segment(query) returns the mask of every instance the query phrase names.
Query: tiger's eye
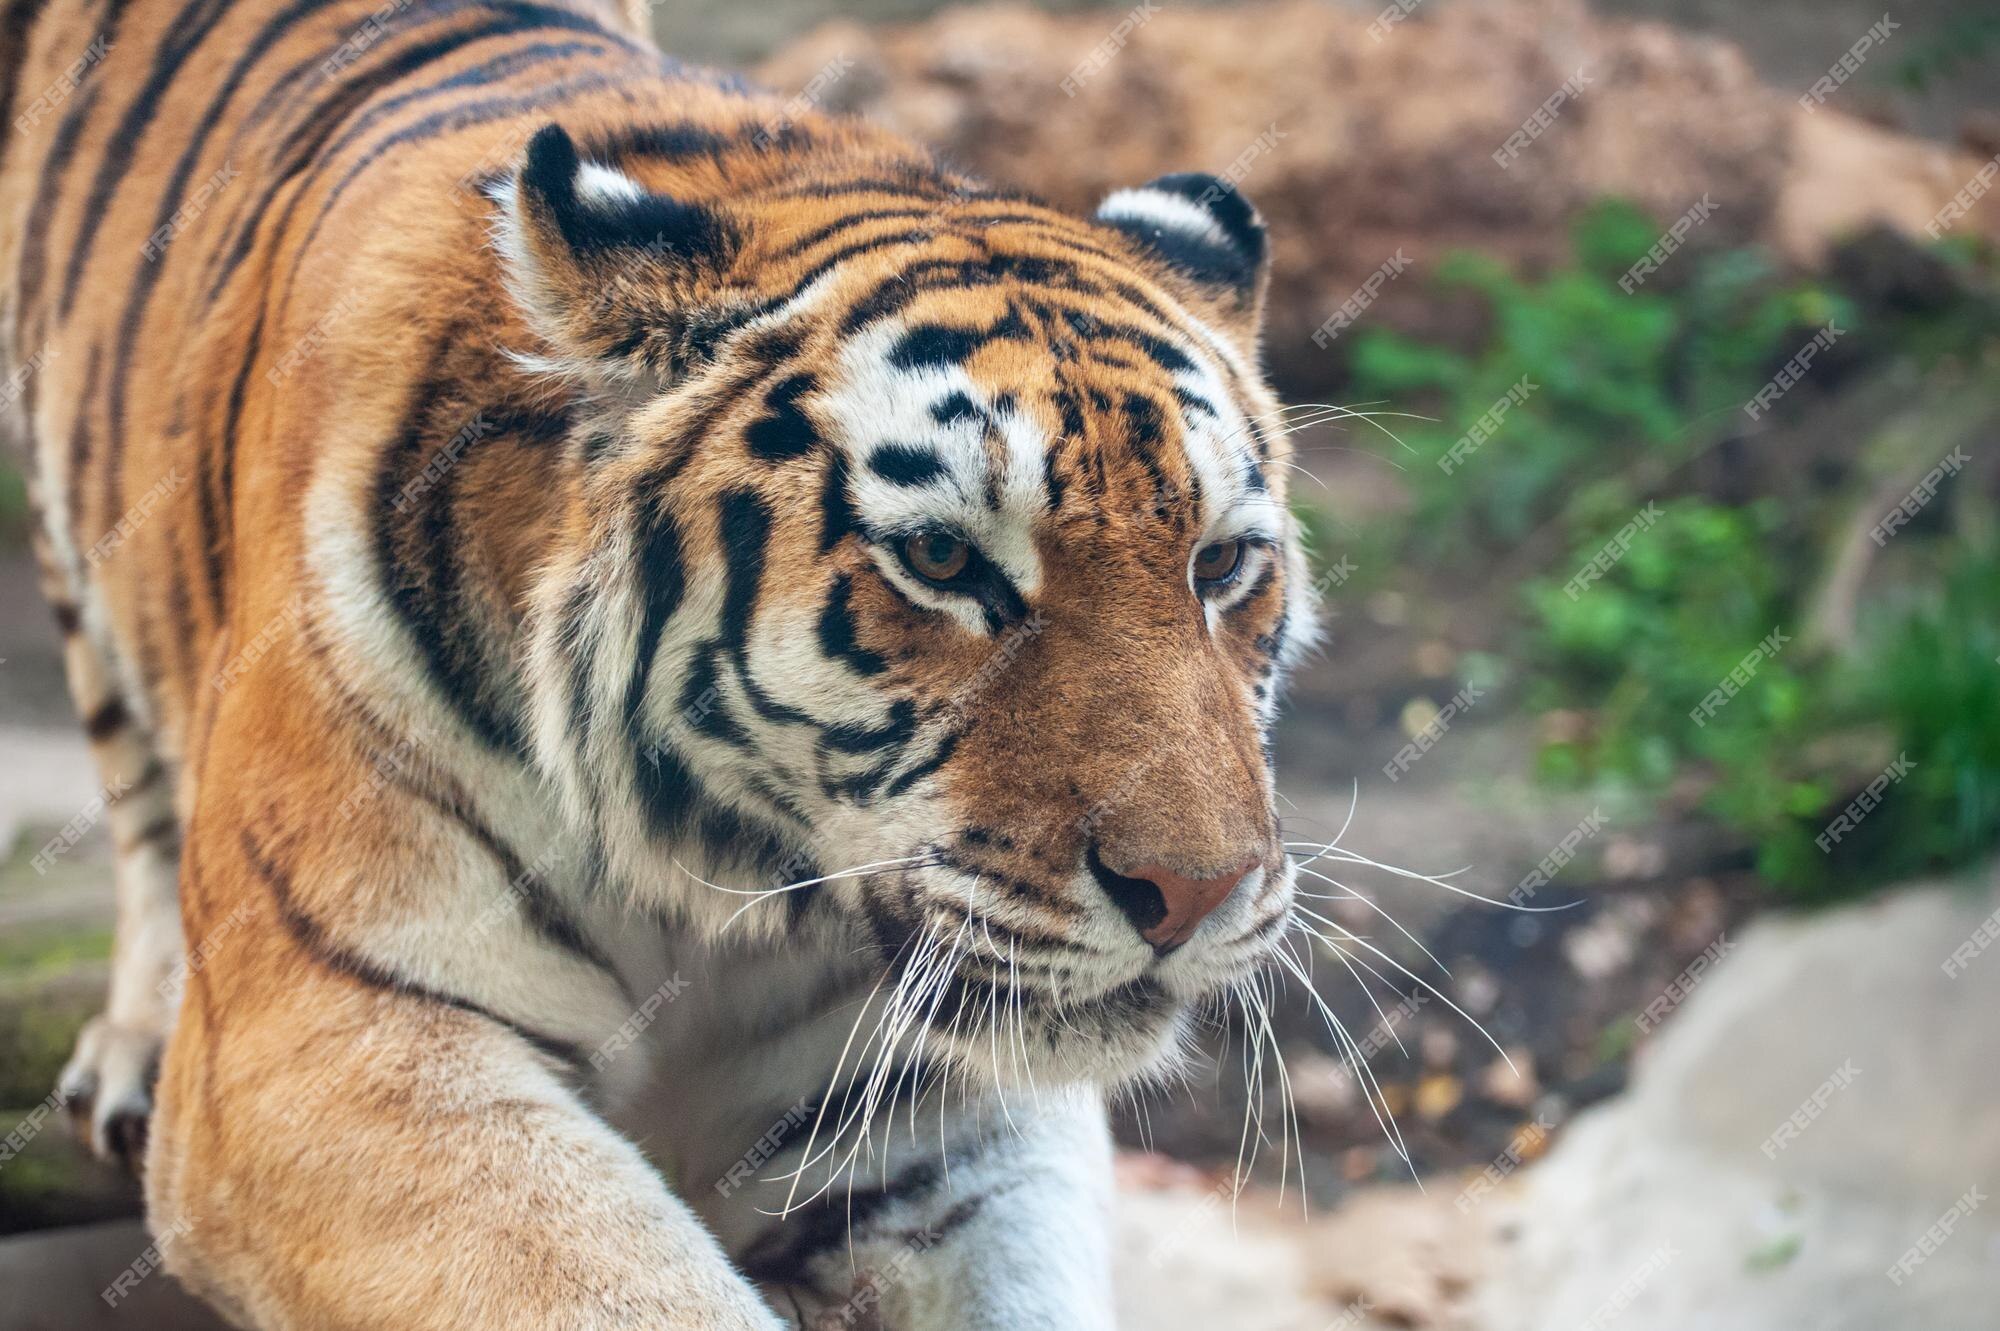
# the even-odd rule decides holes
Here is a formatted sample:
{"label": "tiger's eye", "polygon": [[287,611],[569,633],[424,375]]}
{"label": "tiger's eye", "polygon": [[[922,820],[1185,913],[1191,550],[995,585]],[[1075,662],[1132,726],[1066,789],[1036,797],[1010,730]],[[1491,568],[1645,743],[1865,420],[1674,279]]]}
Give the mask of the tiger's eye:
{"label": "tiger's eye", "polygon": [[971,552],[968,544],[960,538],[941,532],[928,532],[905,538],[902,554],[912,570],[924,578],[936,582],[948,582],[959,576],[969,564]]}
{"label": "tiger's eye", "polygon": [[1244,543],[1240,539],[1212,543],[1198,550],[1193,562],[1193,573],[1197,582],[1212,584],[1224,581],[1235,573],[1242,559]]}

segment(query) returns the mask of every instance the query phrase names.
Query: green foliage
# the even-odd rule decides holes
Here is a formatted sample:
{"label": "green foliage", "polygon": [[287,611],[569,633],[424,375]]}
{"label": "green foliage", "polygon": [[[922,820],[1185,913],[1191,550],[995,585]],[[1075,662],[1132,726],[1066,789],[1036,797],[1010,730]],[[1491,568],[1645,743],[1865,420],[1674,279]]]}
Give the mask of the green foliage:
{"label": "green foliage", "polygon": [[1872,859],[1903,870],[1963,862],[2000,841],[2000,551],[1987,551],[1946,571],[1942,583],[1907,606],[1888,611],[1867,636],[1876,646],[1846,681],[1852,714],[1886,721],[1914,767],[1863,830]]}
{"label": "green foliage", "polygon": [[[1660,224],[1619,203],[1603,204],[1578,222],[1570,262],[1540,277],[1520,277],[1483,258],[1455,257],[1438,274],[1449,290],[1476,293],[1486,312],[1476,346],[1439,346],[1379,330],[1356,339],[1353,393],[1437,417],[1401,432],[1417,455],[1405,472],[1416,513],[1397,528],[1405,564],[1488,569],[1500,558],[1530,569],[1511,643],[1531,709],[1568,714],[1538,757],[1545,780],[1659,797],[1691,797],[1753,849],[1761,872],[1786,891],[1814,900],[1987,854],[2000,842],[2000,556],[1950,527],[1992,528],[1990,504],[1947,501],[1895,538],[1899,574],[1915,589],[1864,613],[1859,651],[1835,655],[1801,639],[1830,552],[1819,545],[1844,527],[1871,440],[1888,422],[1833,414],[1855,433],[1834,443],[1819,473],[1802,465],[1757,500],[1702,489],[1699,463],[1710,448],[1770,446],[1828,386],[1823,365],[1751,431],[1739,409],[1829,319],[1856,336],[1842,347],[1863,372],[1922,393],[1932,372],[1989,383],[2000,347],[1985,253],[1960,241],[1934,251],[1960,287],[1919,307],[1888,305],[1780,273],[1755,251],[1682,249],[1628,294],[1619,280],[1660,235]],[[1910,766],[1848,834],[1823,848],[1815,838],[1900,755]],[[1515,401],[1491,435],[1467,450],[1464,432],[1515,387]],[[1574,579],[1604,552],[1588,584]]]}
{"label": "green foliage", "polygon": [[1912,92],[1924,92],[1936,83],[1959,77],[2000,47],[2000,13],[1968,13],[1944,17],[1911,38],[1900,61],[1892,67],[1892,78]]}
{"label": "green foliage", "polygon": [[0,457],[0,550],[16,548],[25,545],[29,528],[29,518],[25,483],[21,474],[12,467],[4,457]]}
{"label": "green foliage", "polygon": [[[1740,251],[1703,264],[1690,285],[1669,293],[1655,276],[1626,293],[1618,281],[1660,236],[1660,226],[1626,204],[1608,202],[1589,211],[1575,227],[1573,262],[1536,280],[1517,277],[1487,258],[1456,254],[1439,265],[1438,280],[1447,290],[1479,294],[1491,313],[1490,336],[1472,353],[1423,344],[1393,332],[1372,330],[1357,338],[1352,367],[1357,399],[1389,399],[1436,419],[1397,428],[1416,455],[1407,470],[1429,555],[1463,558],[1492,543],[1510,543],[1551,521],[1571,519],[1573,505],[1631,508],[1634,487],[1630,471],[1639,459],[1662,471],[1690,456],[1706,439],[1699,427],[1712,415],[1734,411],[1808,335],[1799,331],[1852,312],[1817,286],[1782,279],[1758,255]],[[1447,455],[1483,415],[1504,409],[1498,426],[1457,459]]]}
{"label": "green foliage", "polygon": [[1595,714],[1589,740],[1550,745],[1541,756],[1543,774],[1566,781],[1605,775],[1642,788],[1664,788],[1689,757],[1723,761],[1777,727],[1797,721],[1797,686],[1782,655],[1757,663],[1759,685],[1695,727],[1688,714],[1781,622],[1780,578],[1762,548],[1775,514],[1770,503],[1738,510],[1686,499],[1662,506],[1660,519],[1638,535],[1602,579],[1578,590],[1569,579],[1602,549],[1611,531],[1587,528],[1563,570],[1528,585],[1532,629],[1525,642],[1539,681],[1529,700],[1545,707],[1585,705]]}

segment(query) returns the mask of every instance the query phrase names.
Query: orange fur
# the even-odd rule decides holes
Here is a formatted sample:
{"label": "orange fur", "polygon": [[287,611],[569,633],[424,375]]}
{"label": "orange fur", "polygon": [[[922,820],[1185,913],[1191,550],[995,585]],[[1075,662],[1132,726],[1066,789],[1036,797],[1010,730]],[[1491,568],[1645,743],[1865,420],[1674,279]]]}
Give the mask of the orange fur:
{"label": "orange fur", "polygon": [[[0,140],[0,363],[31,369],[5,423],[30,456],[48,587],[70,639],[70,678],[108,780],[136,786],[112,811],[121,854],[121,940],[174,903],[194,950],[158,1087],[146,1181],[155,1227],[190,1222],[168,1264],[244,1323],[270,1327],[755,1326],[768,1317],[633,1147],[603,1126],[563,1063],[630,1008],[581,947],[541,952],[505,892],[538,845],[584,843],[581,862],[649,908],[712,929],[718,906],[646,897],[670,872],[669,845],[612,822],[636,777],[566,727],[606,722],[621,696],[582,681],[640,630],[625,534],[664,520],[677,534],[692,602],[734,578],[727,513],[763,515],[756,616],[808,636],[843,578],[856,660],[881,662],[868,687],[944,718],[977,679],[963,742],[937,762],[935,807],[1009,831],[983,846],[979,871],[1017,885],[1006,924],[1025,939],[1064,934],[1084,908],[1059,881],[1090,845],[1122,873],[1151,862],[1197,878],[1253,859],[1269,871],[1255,910],[1266,925],[1286,908],[1262,735],[1296,581],[1289,540],[1239,607],[1208,622],[1187,591],[1203,483],[1182,451],[1170,372],[1132,349],[1083,362],[1063,340],[1170,342],[1217,366],[1282,512],[1285,467],[1253,344],[1262,284],[1224,294],[1112,228],[956,176],[904,141],[662,63],[633,38],[645,6],[568,0],[526,6],[337,0],[316,8],[217,0],[15,0],[0,18],[0,101],[38,123]],[[827,469],[766,465],[744,452],[786,372],[833,390],[854,337],[841,320],[871,299],[897,299],[906,324],[1029,325],[964,356],[963,374],[1051,443],[1053,505],[1033,536],[1043,580],[1033,641],[1007,669],[989,670],[996,643],[920,607],[882,575],[870,542],[825,528]],[[727,243],[692,256],[670,240],[595,251],[521,168],[531,135],[549,123],[640,190],[720,219]],[[143,1061],[174,1018],[144,1000],[145,972],[102,1036]],[[817,279],[818,297],[787,343],[744,318]],[[476,902],[498,902],[507,926],[459,947],[437,942]],[[90,1127],[136,1157],[135,1124],[99,1107]],[[503,974],[517,965],[562,995],[539,1006]],[[83,1059],[76,1089],[102,1098],[107,1065]],[[912,930],[938,926],[934,913],[879,907]],[[875,740],[833,727],[839,761]],[[995,276],[927,287],[921,274],[946,270]],[[100,34],[109,54],[69,75]]]}

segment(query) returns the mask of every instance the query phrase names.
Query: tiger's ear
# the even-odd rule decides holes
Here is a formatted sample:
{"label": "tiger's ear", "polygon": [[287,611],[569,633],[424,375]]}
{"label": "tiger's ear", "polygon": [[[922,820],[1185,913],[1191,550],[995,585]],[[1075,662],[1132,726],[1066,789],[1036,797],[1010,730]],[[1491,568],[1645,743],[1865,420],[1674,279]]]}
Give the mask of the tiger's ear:
{"label": "tiger's ear", "polygon": [[1265,226],[1255,207],[1230,183],[1206,173],[1181,173],[1163,176],[1142,187],[1117,190],[1105,198],[1095,214],[1098,221],[1127,235],[1148,258],[1165,268],[1191,291],[1194,310],[1254,347],[1269,270],[1269,249]]}
{"label": "tiger's ear", "polygon": [[619,170],[582,160],[568,133],[553,123],[535,133],[518,170],[490,190],[501,209],[495,235],[510,293],[545,346],[545,354],[530,358],[538,367],[627,391],[654,391],[706,354],[722,314],[719,287],[738,246],[737,230],[716,210],[653,193]]}

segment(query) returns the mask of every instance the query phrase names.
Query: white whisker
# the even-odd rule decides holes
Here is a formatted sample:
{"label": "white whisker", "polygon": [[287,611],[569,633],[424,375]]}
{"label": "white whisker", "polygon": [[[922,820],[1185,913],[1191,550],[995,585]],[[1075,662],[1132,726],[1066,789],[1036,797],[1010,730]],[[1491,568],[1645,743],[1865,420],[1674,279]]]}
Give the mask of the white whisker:
{"label": "white whisker", "polygon": [[1453,884],[1446,879],[1468,871],[1462,868],[1449,875],[1430,875],[1382,863],[1345,847],[1330,844],[1318,847],[1316,843],[1302,843],[1316,846],[1312,859],[1329,856],[1340,862],[1376,869],[1394,876],[1425,883],[1482,903],[1527,913],[1548,913],[1571,909],[1582,902],[1573,902],[1544,907],[1528,906],[1502,899],[1488,897]]}
{"label": "white whisker", "polygon": [[1312,985],[1304,967],[1295,954],[1286,950],[1274,952],[1281,964],[1304,986],[1341,1050],[1345,1060],[1356,1076],[1366,1102],[1392,1148],[1407,1166],[1411,1166],[1410,1155],[1382,1090],[1358,1044]]}
{"label": "white whisker", "polygon": [[[1514,1071],[1519,1075],[1506,1051],[1484,1026],[1441,990],[1412,971],[1387,953],[1332,919],[1301,905],[1294,908],[1301,914],[1339,932],[1345,940],[1355,942],[1437,997],[1474,1028]],[[1308,931],[1323,942],[1340,950],[1334,940],[1308,927]],[[1356,956],[1356,961],[1366,967],[1367,963]]]}

